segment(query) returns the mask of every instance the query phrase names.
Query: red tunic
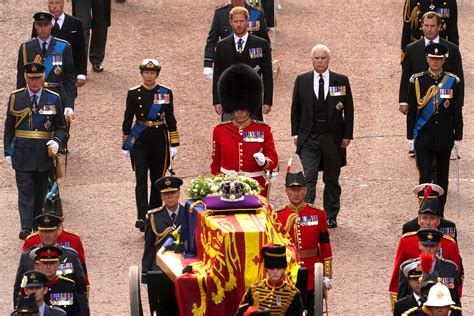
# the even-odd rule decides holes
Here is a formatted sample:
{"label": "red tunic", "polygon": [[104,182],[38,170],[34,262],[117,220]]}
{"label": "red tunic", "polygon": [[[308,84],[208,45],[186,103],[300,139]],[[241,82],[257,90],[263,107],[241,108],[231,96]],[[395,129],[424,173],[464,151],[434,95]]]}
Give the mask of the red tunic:
{"label": "red tunic", "polygon": [[[278,165],[278,156],[276,151],[272,132],[270,126],[262,122],[256,121],[249,119],[247,122],[240,126],[232,121],[220,124],[215,127],[213,133],[213,145],[211,169],[211,173],[214,175],[221,173],[227,174],[231,171],[240,172],[258,181],[263,190],[261,194],[266,196],[264,174],[265,170],[272,170]],[[253,155],[259,152],[263,153],[266,158],[266,164],[262,167],[258,166]]]}
{"label": "red tunic", "polygon": [[[407,260],[419,257],[421,253],[418,243],[419,239],[415,232],[410,232],[405,234],[400,238],[397,249],[394,266],[390,283],[389,288],[390,295],[393,300],[398,292],[400,265]],[[450,237],[445,234],[440,244],[441,252],[441,256],[454,262],[458,267],[458,272],[460,268],[460,260],[459,251],[456,242]]]}
{"label": "red tunic", "polygon": [[[57,244],[61,246],[69,247],[73,249],[78,252],[78,258],[84,271],[86,285],[89,286],[89,282],[87,270],[86,265],[86,260],[84,248],[81,240],[80,236],[73,232],[69,231],[65,229],[62,229],[58,236],[57,240]],[[37,233],[30,234],[24,242],[22,247],[22,251],[41,244],[39,233],[35,232]]]}
{"label": "red tunic", "polygon": [[290,204],[281,209],[276,210],[278,219],[282,224],[291,237],[298,250],[300,258],[300,264],[308,270],[308,278],[307,289],[310,290],[314,289],[314,264],[320,262],[324,264],[324,275],[328,277],[332,277],[332,251],[330,243],[327,222],[326,211],[309,204],[305,203],[300,207],[296,208]]}

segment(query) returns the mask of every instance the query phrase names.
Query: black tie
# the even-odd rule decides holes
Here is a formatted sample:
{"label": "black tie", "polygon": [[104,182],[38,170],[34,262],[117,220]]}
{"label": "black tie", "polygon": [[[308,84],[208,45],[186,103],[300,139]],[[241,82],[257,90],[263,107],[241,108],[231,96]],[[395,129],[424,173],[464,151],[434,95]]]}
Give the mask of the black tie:
{"label": "black tie", "polygon": [[318,75],[320,76],[319,83],[319,88],[318,97],[319,101],[324,101],[325,97],[324,99],[324,80],[322,76],[322,74]]}
{"label": "black tie", "polygon": [[53,27],[52,34],[57,35],[60,31],[60,27],[58,21],[58,19],[55,19],[55,22]]}
{"label": "black tie", "polygon": [[243,49],[243,45],[244,41],[240,38],[238,41],[238,47],[237,49],[239,53],[242,53]]}
{"label": "black tie", "polygon": [[38,96],[35,94],[33,94],[31,98],[32,104],[33,112],[36,112],[37,106],[37,100]]}
{"label": "black tie", "polygon": [[48,43],[44,42],[42,44],[42,49],[43,57],[46,56],[47,50],[46,46],[47,44]]}
{"label": "black tie", "polygon": [[175,224],[176,214],[173,212],[171,215],[171,217],[173,225]]}

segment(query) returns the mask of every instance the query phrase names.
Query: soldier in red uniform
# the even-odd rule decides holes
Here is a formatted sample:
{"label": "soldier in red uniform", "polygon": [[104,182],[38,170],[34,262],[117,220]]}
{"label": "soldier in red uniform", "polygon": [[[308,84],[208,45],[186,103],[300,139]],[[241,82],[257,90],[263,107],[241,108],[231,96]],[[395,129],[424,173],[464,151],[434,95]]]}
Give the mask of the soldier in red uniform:
{"label": "soldier in red uniform", "polygon": [[274,169],[278,163],[278,158],[270,126],[262,122],[250,119],[249,115],[260,103],[262,87],[261,79],[253,69],[243,64],[237,64],[230,67],[222,74],[218,84],[221,103],[225,112],[232,113],[232,121],[219,124],[213,130],[213,145],[211,169],[211,173],[215,175],[221,173],[230,175],[239,173],[257,180],[262,188],[261,194],[266,196],[266,188],[265,171]]}
{"label": "soldier in red uniform", "polygon": [[313,298],[314,284],[314,264],[320,262],[324,264],[324,273],[326,286],[329,287],[332,276],[332,254],[325,211],[304,201],[307,190],[302,172],[296,173],[287,173],[285,184],[289,203],[282,208],[276,210],[278,218],[289,234],[297,247],[302,266],[308,270],[307,297],[305,309],[312,315],[314,302]]}
{"label": "soldier in red uniform", "polygon": [[[392,305],[397,301],[397,293],[399,285],[399,279],[400,265],[407,260],[418,257],[421,253],[419,246],[419,238],[416,232],[410,232],[405,234],[400,238],[397,249],[393,271],[389,287],[389,292]],[[437,220],[424,220],[422,215],[419,218],[419,224],[421,229],[428,228],[436,229],[439,225],[440,204],[438,198],[425,198],[420,205],[419,211],[419,215],[430,214],[438,215]],[[444,235],[440,242],[440,248],[437,256],[441,258],[448,259],[454,262],[458,267],[459,272],[461,266],[459,252],[457,245],[453,238],[447,235]]]}

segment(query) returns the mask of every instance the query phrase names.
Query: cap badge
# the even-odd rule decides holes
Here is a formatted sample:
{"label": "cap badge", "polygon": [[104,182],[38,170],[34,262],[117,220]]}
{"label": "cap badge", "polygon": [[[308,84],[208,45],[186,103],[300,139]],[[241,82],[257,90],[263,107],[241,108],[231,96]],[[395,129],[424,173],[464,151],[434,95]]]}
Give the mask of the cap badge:
{"label": "cap badge", "polygon": [[148,68],[154,68],[154,65],[152,61],[149,61],[146,66]]}
{"label": "cap badge", "polygon": [[438,299],[442,299],[444,296],[444,295],[443,291],[439,290],[436,295]]}
{"label": "cap badge", "polygon": [[165,185],[168,186],[172,185],[171,184],[171,181],[168,179],[165,180]]}
{"label": "cap badge", "polygon": [[428,241],[429,240],[432,240],[433,238],[432,232],[431,234],[430,232],[427,236]]}
{"label": "cap badge", "polygon": [[44,219],[44,223],[48,224],[49,222],[50,224],[50,218],[49,217],[45,217]]}
{"label": "cap badge", "polygon": [[34,73],[35,72],[37,71],[37,68],[34,64],[31,69]]}
{"label": "cap badge", "polygon": [[438,54],[438,48],[435,48],[434,53],[437,54]]}
{"label": "cap badge", "polygon": [[45,19],[45,18],[44,14],[42,14],[38,17],[41,19]]}
{"label": "cap badge", "polygon": [[47,251],[48,256],[49,255],[51,254],[51,250],[49,248]]}

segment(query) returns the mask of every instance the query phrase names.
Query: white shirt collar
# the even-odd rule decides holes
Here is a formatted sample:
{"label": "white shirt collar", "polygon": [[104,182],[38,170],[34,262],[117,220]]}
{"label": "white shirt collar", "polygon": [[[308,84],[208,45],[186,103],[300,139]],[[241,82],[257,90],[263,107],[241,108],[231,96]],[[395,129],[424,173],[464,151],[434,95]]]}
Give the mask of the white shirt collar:
{"label": "white shirt collar", "polygon": [[171,214],[174,213],[175,213],[177,218],[179,211],[179,203],[177,207],[175,211],[174,209],[174,212],[171,210],[166,206],[165,206],[169,216],[171,217]]}
{"label": "white shirt collar", "polygon": [[29,88],[27,89],[30,97],[30,100],[33,95],[37,95],[38,96],[37,101],[38,99],[38,103],[42,93],[42,86],[39,91],[35,93],[32,92]]}
{"label": "white shirt collar", "polygon": [[432,40],[426,39],[428,38],[424,37],[425,42],[425,46],[429,45],[430,40],[432,43],[439,43],[440,39],[439,34],[437,37]]}
{"label": "white shirt collar", "polygon": [[244,42],[244,47],[246,42],[247,42],[248,36],[249,33],[247,32],[241,37],[239,37],[234,34],[233,33],[234,38],[234,42],[236,46],[238,41],[241,38]]}
{"label": "white shirt collar", "polygon": [[[322,73],[322,76],[324,80],[329,79],[329,70],[327,69],[326,71]],[[314,73],[315,79],[316,77],[319,81],[319,78],[320,74],[315,71],[313,71]]]}
{"label": "white shirt collar", "polygon": [[46,305],[43,301],[43,303],[39,308],[40,316],[43,316],[45,312],[45,307]]}
{"label": "white shirt collar", "polygon": [[51,41],[52,36],[48,36],[50,37],[45,41],[44,41],[38,37],[37,38],[41,48],[42,48],[42,43],[45,42],[48,44],[46,45],[48,48]]}
{"label": "white shirt collar", "polygon": [[419,306],[423,305],[422,304],[420,300],[422,298],[415,293],[413,293],[413,295],[418,305]]}
{"label": "white shirt collar", "polygon": [[[57,19],[57,22],[59,25],[61,29],[64,22],[65,17],[65,13],[64,12],[56,19],[55,17],[55,22]],[[53,24],[54,26],[54,23]]]}

